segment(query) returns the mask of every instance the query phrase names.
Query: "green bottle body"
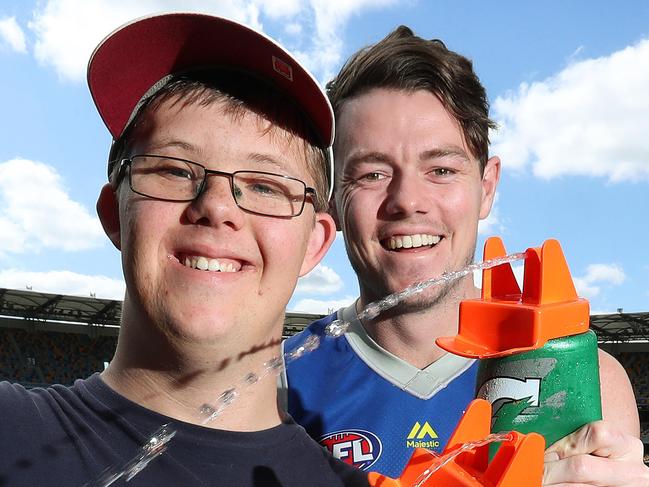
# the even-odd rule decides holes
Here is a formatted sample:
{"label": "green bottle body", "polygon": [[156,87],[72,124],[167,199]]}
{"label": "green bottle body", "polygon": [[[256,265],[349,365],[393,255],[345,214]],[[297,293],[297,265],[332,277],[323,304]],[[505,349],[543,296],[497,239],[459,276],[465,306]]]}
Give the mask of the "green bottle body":
{"label": "green bottle body", "polygon": [[492,403],[492,433],[514,430],[523,433],[535,432],[544,435],[547,447],[587,423],[601,419],[601,402],[597,339],[595,333],[590,330],[585,333],[550,340],[540,349],[499,358],[480,360],[476,386],[476,397],[485,399]]}

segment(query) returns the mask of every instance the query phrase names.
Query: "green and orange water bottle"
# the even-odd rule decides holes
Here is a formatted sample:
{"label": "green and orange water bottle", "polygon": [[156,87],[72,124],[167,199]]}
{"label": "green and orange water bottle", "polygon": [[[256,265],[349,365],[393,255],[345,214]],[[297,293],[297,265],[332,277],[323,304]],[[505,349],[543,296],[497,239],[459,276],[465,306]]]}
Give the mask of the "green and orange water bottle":
{"label": "green and orange water bottle", "polygon": [[[452,353],[480,359],[475,396],[488,400],[493,407],[492,432],[515,430],[523,433],[536,432],[543,435],[548,446],[587,423],[601,419],[601,405],[597,339],[595,333],[589,329],[589,305],[587,300],[578,297],[560,245],[556,240],[548,240],[539,248],[531,248],[526,251],[522,292],[519,288],[510,263],[483,271],[482,299],[463,301],[460,306],[459,332],[457,336],[437,340],[438,345]],[[485,260],[506,255],[501,239],[492,238],[485,243]]]}
{"label": "green and orange water bottle", "polygon": [[[458,336],[437,339],[437,344],[449,352],[480,360],[476,388],[477,400],[472,403],[443,453],[449,454],[451,461],[443,462],[424,485],[451,487],[495,486],[499,487],[540,486],[543,472],[543,449],[587,423],[601,419],[601,405],[597,342],[595,334],[589,330],[589,306],[586,300],[578,297],[560,245],[556,240],[548,240],[539,248],[527,248],[524,268],[523,289],[518,286],[510,263],[483,270],[481,298],[461,302]],[[435,461],[436,454],[423,450],[416,450],[400,479],[392,479],[376,474],[370,475],[371,484],[377,487],[410,487]],[[498,432],[513,432],[510,439],[496,448],[486,445],[453,457],[453,452],[459,450],[463,444]],[[485,243],[484,261],[507,255],[502,241],[494,236]]]}

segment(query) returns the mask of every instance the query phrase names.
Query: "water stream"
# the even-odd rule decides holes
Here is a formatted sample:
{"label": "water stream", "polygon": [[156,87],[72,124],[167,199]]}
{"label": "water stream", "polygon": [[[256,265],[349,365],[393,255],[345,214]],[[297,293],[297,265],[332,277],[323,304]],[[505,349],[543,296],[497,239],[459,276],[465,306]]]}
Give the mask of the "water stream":
{"label": "water stream", "polygon": [[[200,408],[199,413],[204,425],[215,419],[238,398],[242,389],[253,386],[266,376],[272,375],[276,376],[284,371],[287,364],[317,349],[320,344],[319,338],[312,335],[300,346],[282,356],[277,356],[262,364],[259,372],[251,371],[217,397],[213,404],[203,404]],[[445,273],[439,277],[426,280],[412,285],[403,290],[368,304],[358,315],[359,320],[372,320],[384,311],[397,305],[406,299],[431,287],[448,283],[461,278],[478,270],[482,270],[524,259],[527,253],[514,253],[508,255],[468,265],[461,269]],[[176,432],[168,425],[162,425],[137,452],[133,459],[121,466],[109,468],[95,481],[86,485],[94,487],[107,487],[123,476],[127,482],[141,471],[152,460],[164,452]],[[461,453],[494,441],[507,441],[506,435],[490,435],[483,440],[467,443],[451,454],[440,457],[434,466],[430,467],[422,474],[413,487],[421,487],[433,473]],[[325,333],[334,338],[344,335],[351,323],[336,319],[326,327]]]}

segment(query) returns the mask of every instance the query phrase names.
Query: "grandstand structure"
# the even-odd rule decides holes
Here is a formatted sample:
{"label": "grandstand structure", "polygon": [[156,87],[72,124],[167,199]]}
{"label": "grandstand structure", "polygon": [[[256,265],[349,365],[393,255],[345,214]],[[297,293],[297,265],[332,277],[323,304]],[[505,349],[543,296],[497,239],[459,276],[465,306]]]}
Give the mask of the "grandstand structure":
{"label": "grandstand structure", "polygon": [[[81,333],[93,338],[101,336],[117,336],[120,324],[122,301],[89,297],[85,297],[0,288],[0,328],[17,328],[29,331],[49,331],[67,333]],[[299,332],[309,323],[324,316],[319,314],[286,312],[283,330],[284,338]]]}
{"label": "grandstand structure", "polygon": [[[43,386],[55,383],[72,384],[75,379],[88,376],[95,372],[103,370],[114,354],[120,324],[122,301],[105,299],[0,288],[0,379],[20,382],[28,387]],[[289,313],[284,318],[283,336],[288,337],[302,330],[309,323],[323,316],[319,314]]]}
{"label": "grandstand structure", "polygon": [[[115,349],[120,322],[122,301],[0,288],[0,379],[21,382],[28,387],[41,386],[55,383],[70,384],[77,378],[85,377],[102,370],[111,359]],[[649,451],[649,312],[625,313],[620,308],[619,313],[594,315],[590,317],[591,328],[596,332],[601,347],[618,358],[628,373],[635,392],[642,425],[642,439],[645,444],[645,451]],[[283,337],[290,336],[300,331],[310,322],[323,316],[319,314],[295,313],[287,312],[284,320]]]}

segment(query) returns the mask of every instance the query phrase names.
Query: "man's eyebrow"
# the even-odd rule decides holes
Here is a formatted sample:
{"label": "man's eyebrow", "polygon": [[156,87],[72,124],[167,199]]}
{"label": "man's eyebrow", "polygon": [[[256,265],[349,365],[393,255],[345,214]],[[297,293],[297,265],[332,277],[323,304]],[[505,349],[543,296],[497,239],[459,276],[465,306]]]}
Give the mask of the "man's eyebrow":
{"label": "man's eyebrow", "polygon": [[422,161],[447,157],[457,157],[466,161],[469,162],[471,159],[465,150],[459,147],[453,146],[449,146],[445,147],[441,147],[428,150],[421,153],[420,158]]}
{"label": "man's eyebrow", "polygon": [[256,163],[262,166],[269,166],[272,168],[279,169],[285,172],[287,171],[287,164],[283,161],[276,158],[269,154],[263,153],[250,153],[247,157],[248,161]]}
{"label": "man's eyebrow", "polygon": [[164,139],[151,144],[148,148],[148,152],[154,152],[162,149],[173,148],[179,148],[189,152],[197,154],[201,152],[199,147],[192,144],[186,141],[173,139]]}
{"label": "man's eyebrow", "polygon": [[380,152],[373,151],[371,152],[361,152],[351,155],[346,161],[345,167],[351,167],[354,165],[364,163],[388,163],[392,161],[392,158],[388,155],[384,153]]}

